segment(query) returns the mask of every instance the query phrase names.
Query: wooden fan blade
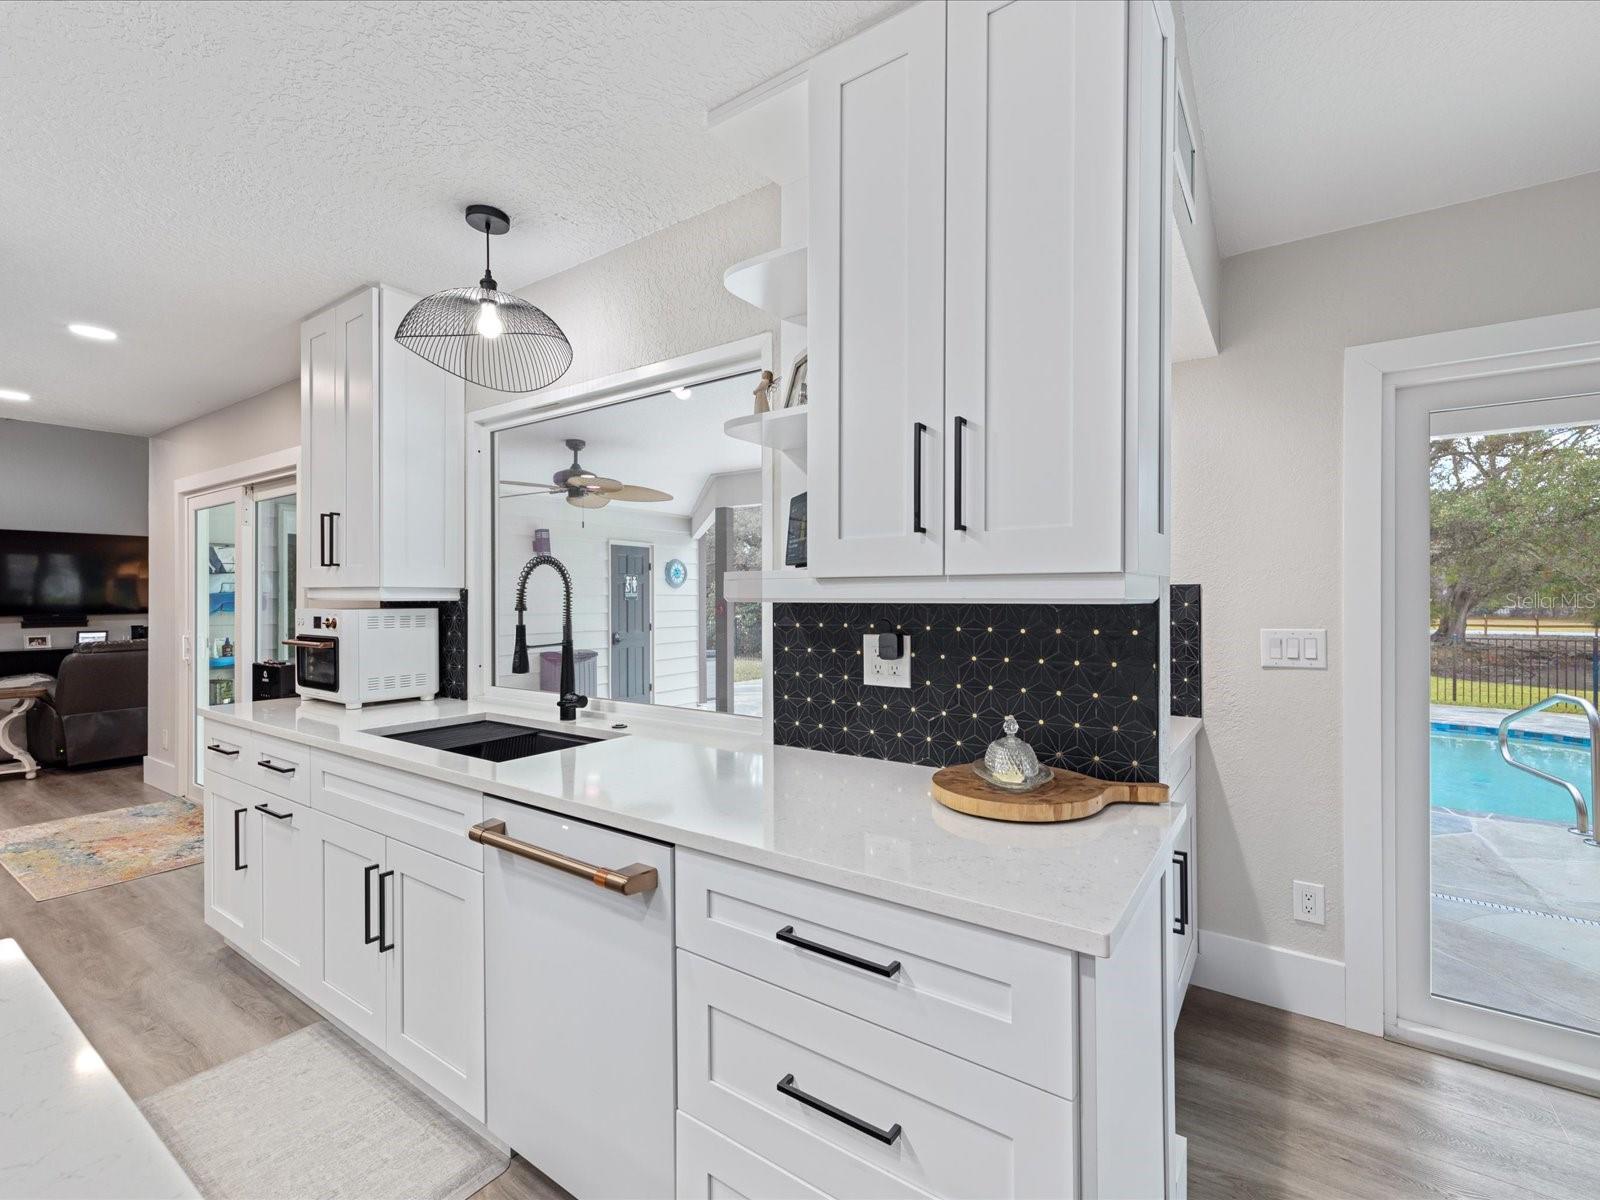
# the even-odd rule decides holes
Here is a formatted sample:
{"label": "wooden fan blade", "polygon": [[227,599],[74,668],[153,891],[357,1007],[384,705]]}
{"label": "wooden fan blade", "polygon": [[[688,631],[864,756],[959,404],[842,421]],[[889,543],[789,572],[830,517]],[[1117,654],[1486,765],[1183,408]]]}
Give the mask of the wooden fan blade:
{"label": "wooden fan blade", "polygon": [[580,489],[586,493],[595,494],[599,493],[612,494],[623,486],[620,481],[607,477],[586,475],[569,480],[567,485],[569,489]]}
{"label": "wooden fan blade", "polygon": [[570,505],[587,509],[598,509],[607,506],[610,502],[610,498],[604,495],[594,494],[585,494],[575,495],[569,494],[567,500]]}
{"label": "wooden fan blade", "polygon": [[616,490],[608,490],[604,493],[609,499],[634,502],[663,502],[673,499],[672,495],[663,491],[637,485],[620,485]]}

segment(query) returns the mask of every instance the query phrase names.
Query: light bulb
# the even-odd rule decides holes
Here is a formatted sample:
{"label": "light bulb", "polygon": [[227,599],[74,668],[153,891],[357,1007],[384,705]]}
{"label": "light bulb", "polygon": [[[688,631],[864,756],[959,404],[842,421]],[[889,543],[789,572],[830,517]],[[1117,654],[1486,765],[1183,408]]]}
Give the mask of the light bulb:
{"label": "light bulb", "polygon": [[479,335],[488,338],[496,338],[504,332],[504,324],[498,313],[495,303],[489,300],[484,300],[480,306],[480,311],[476,324],[476,330]]}

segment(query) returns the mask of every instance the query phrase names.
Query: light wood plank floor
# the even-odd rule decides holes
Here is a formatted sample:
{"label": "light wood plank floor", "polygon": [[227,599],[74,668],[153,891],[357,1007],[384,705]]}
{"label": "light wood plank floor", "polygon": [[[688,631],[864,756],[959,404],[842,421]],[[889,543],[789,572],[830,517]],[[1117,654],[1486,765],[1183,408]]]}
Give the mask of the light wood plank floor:
{"label": "light wood plank floor", "polygon": [[[1488,1197],[1600,1197],[1600,1101],[1194,988],[1178,1030],[1178,1122],[1189,1143],[1192,1200],[1343,1200],[1454,1196]],[[202,868],[195,867],[45,902],[35,902],[8,874],[0,870],[0,937],[15,937],[125,1087],[137,1100],[315,1021],[316,1014],[226,946],[202,921]],[[132,766],[73,773],[47,772],[35,781],[0,779],[0,829],[159,799]],[[519,1158],[509,1171],[478,1194],[478,1200],[564,1200],[566,1194]]]}

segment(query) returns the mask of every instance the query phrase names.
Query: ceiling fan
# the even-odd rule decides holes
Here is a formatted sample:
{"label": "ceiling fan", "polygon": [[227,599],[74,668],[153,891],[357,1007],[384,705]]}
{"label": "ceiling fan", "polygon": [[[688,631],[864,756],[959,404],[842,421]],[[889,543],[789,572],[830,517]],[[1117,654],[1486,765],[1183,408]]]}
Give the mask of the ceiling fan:
{"label": "ceiling fan", "polygon": [[604,508],[613,500],[632,502],[665,502],[673,498],[669,493],[640,485],[625,484],[618,480],[598,475],[584,468],[578,461],[579,452],[585,448],[586,441],[569,437],[564,444],[574,454],[571,466],[555,473],[549,484],[515,480],[502,480],[504,486],[528,490],[508,494],[521,495],[538,493],[565,494],[568,504],[588,509]]}

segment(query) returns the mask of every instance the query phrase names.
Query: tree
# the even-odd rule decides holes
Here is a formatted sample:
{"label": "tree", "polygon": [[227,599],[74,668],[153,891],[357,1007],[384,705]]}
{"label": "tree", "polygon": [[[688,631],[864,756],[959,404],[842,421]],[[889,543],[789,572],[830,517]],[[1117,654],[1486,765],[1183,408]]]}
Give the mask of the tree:
{"label": "tree", "polygon": [[1539,593],[1565,593],[1576,603],[1589,603],[1600,581],[1600,426],[1583,426],[1433,439],[1430,466],[1431,574],[1437,625],[1434,638],[1460,640],[1472,610],[1504,607],[1516,598]]}

